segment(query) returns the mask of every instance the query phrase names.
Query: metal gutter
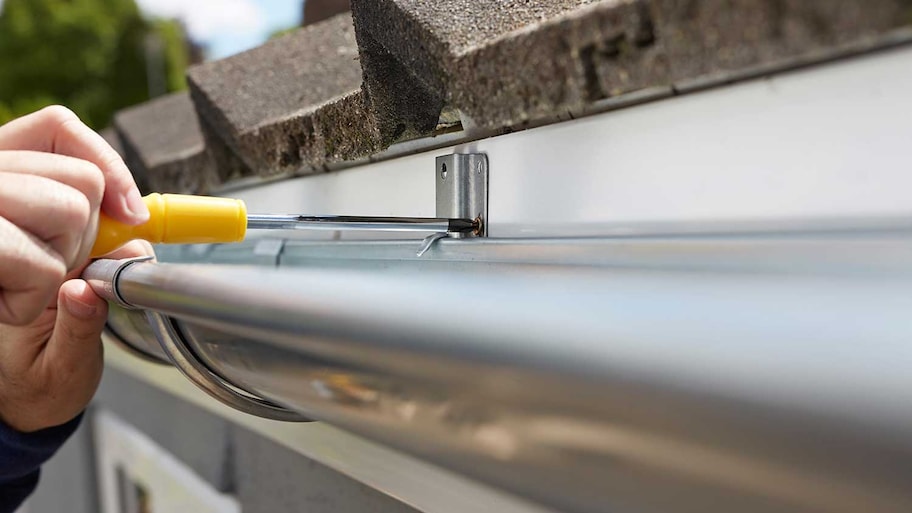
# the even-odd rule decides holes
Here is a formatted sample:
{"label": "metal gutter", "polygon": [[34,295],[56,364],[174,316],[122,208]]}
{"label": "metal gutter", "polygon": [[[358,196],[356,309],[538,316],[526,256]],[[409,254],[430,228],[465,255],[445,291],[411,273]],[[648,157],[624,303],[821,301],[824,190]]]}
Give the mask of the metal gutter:
{"label": "metal gutter", "polygon": [[874,505],[878,511],[904,511],[912,501],[906,480],[912,448],[912,379],[908,373],[912,276],[909,272],[847,276],[773,273],[588,269],[514,270],[508,274],[440,272],[410,275],[342,270],[279,269],[142,263],[123,270],[118,289],[127,303],[174,317],[187,345],[208,367],[234,385],[300,412],[563,511],[646,510],[673,508],[678,511],[700,510],[704,504],[755,511],[853,511]]}

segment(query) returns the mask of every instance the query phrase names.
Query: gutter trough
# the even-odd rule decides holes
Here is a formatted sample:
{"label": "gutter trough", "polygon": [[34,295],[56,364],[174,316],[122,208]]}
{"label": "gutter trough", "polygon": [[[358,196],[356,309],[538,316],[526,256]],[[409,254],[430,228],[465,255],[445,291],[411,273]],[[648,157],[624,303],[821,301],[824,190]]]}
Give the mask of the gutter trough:
{"label": "gutter trough", "polygon": [[[97,262],[86,274],[97,288],[118,292],[114,299],[134,309],[112,309],[110,326],[129,346],[162,363],[172,360],[167,344],[176,344],[221,386],[281,413],[271,418],[323,421],[560,511],[704,511],[708,508],[747,511],[907,511],[912,499],[907,479],[912,469],[912,379],[907,369],[911,358],[912,267],[900,265],[912,244],[904,232],[879,244],[881,259],[897,256],[890,266],[865,268],[858,261],[833,263],[803,272],[801,260],[809,258],[808,239],[754,241],[738,262],[718,265],[735,242],[729,237],[702,240],[706,265],[686,268],[597,265],[545,265],[521,262],[469,262],[418,271],[421,259],[379,272],[370,252],[394,251],[397,242],[366,244],[362,257],[338,262],[336,268],[134,263],[121,269],[111,287],[103,287],[105,261]],[[681,261],[675,251],[693,252],[701,242],[686,238],[664,241],[632,240],[617,243],[629,252],[664,250],[668,261]],[[871,238],[839,236],[817,243],[833,254],[850,255]],[[468,248],[472,254],[502,255],[508,250],[493,240],[440,248]],[[553,241],[541,247],[582,258],[578,247]],[[761,255],[774,253],[777,264],[771,267]],[[315,255],[327,250],[316,243],[309,248]]]}

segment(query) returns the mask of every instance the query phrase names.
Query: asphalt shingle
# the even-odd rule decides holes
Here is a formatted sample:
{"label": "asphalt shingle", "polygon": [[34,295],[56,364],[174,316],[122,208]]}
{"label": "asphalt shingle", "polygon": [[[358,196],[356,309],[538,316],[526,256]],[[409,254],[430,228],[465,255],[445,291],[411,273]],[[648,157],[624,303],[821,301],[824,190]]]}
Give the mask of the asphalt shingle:
{"label": "asphalt shingle", "polygon": [[[413,101],[406,101],[409,78],[421,85],[427,104],[452,106],[480,126],[490,129],[516,126],[531,120],[560,116],[598,101],[641,89],[671,86],[678,82],[735,73],[751,68],[776,64],[860,42],[903,25],[912,25],[912,2],[905,0],[452,0],[353,0],[352,7],[365,70],[365,86],[371,98],[382,98],[370,106],[386,126],[415,126]],[[426,123],[434,116],[428,111],[421,120]],[[403,72],[388,64],[395,60]]]}
{"label": "asphalt shingle", "polygon": [[[121,112],[115,122],[127,162],[150,189],[198,193],[249,176],[267,177],[320,171],[370,156],[397,142],[466,128],[468,137],[482,136],[564,118],[604,107],[606,100],[638,91],[680,91],[772,69],[821,61],[848,52],[883,46],[899,29],[912,30],[912,0],[351,0],[351,11],[299,29],[247,52],[189,69],[190,98],[181,93]],[[344,9],[345,0],[325,0],[329,9]]]}
{"label": "asphalt shingle", "polygon": [[217,180],[213,164],[207,153],[194,108],[186,92],[168,95],[118,112],[114,120],[114,127],[121,143],[120,151],[143,192],[203,193],[207,191]]}
{"label": "asphalt shingle", "polygon": [[[190,69],[188,75],[191,93],[201,119],[207,143],[216,155],[235,154],[246,164],[248,171],[241,170],[240,175],[251,174],[262,176],[320,170],[329,163],[352,159],[369,154],[376,149],[376,137],[373,125],[364,113],[361,88],[362,76],[350,13],[346,13],[317,24],[307,26],[249,51],[221,60],[200,65]],[[225,176],[226,181],[239,176]]]}

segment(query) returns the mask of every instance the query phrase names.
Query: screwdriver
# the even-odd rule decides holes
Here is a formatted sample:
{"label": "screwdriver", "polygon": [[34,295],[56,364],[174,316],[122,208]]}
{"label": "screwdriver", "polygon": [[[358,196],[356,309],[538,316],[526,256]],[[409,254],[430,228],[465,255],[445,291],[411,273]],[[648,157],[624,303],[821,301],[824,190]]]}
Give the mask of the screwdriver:
{"label": "screwdriver", "polygon": [[479,231],[479,221],[468,219],[426,218],[414,217],[324,216],[262,214],[248,215],[246,205],[242,200],[217,197],[153,193],[142,198],[150,210],[150,219],[143,224],[132,226],[114,220],[103,213],[100,216],[98,234],[91,253],[93,259],[107,254],[132,240],[141,239],[154,243],[176,243],[180,244],[241,242],[245,237],[248,229],[263,229],[358,230],[375,230],[409,232],[453,232],[466,233]]}

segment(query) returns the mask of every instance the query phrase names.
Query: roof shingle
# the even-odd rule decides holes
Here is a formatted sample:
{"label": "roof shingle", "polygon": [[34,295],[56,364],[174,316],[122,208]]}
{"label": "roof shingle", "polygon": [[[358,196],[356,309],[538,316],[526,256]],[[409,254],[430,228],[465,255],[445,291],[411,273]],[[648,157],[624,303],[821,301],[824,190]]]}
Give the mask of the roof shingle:
{"label": "roof shingle", "polygon": [[637,91],[678,91],[793,65],[816,62],[848,52],[879,47],[912,28],[912,0],[351,0],[352,11],[303,28],[244,53],[191,68],[188,73],[192,105],[185,94],[153,102],[119,113],[116,123],[128,162],[139,174],[146,171],[150,188],[194,193],[248,176],[269,176],[320,171],[372,155],[399,141],[430,136],[448,130],[458,132],[461,120],[465,137],[478,137],[602,109],[613,98]]}
{"label": "roof shingle", "polygon": [[188,75],[192,95],[208,138],[219,153],[229,151],[238,155],[252,172],[261,176],[319,170],[328,163],[360,157],[376,150],[376,139],[369,123],[364,120],[361,96],[361,69],[350,14],[346,13],[323,22],[308,26],[249,51],[217,61],[203,64],[190,69]]}
{"label": "roof shingle", "polygon": [[494,129],[519,125],[530,120],[559,116],[600,100],[641,89],[674,85],[678,81],[711,75],[723,75],[762,65],[770,65],[855,42],[911,23],[909,0],[537,0],[353,0],[352,5],[359,41],[373,42],[381,48],[362,44],[362,53],[387,54],[408,72],[394,75],[384,68],[387,61],[364,58],[366,86],[372,97],[392,97],[371,105],[386,125],[413,115],[408,102],[396,99],[409,75],[420,83],[429,97],[437,96],[482,127]]}
{"label": "roof shingle", "polygon": [[122,144],[120,151],[143,192],[203,193],[218,182],[213,164],[206,152],[193,104],[186,92],[164,96],[118,112],[114,120],[114,127]]}

